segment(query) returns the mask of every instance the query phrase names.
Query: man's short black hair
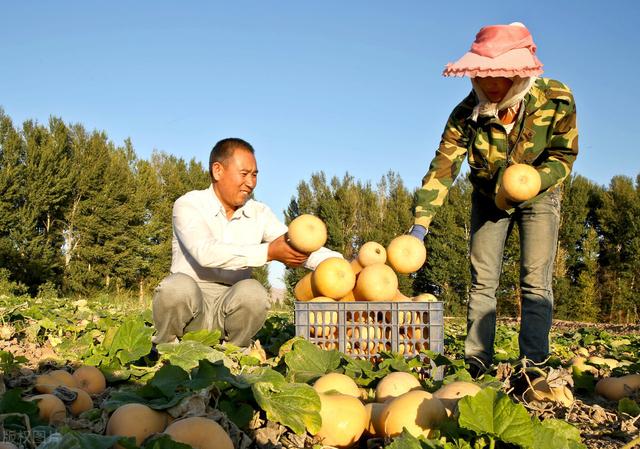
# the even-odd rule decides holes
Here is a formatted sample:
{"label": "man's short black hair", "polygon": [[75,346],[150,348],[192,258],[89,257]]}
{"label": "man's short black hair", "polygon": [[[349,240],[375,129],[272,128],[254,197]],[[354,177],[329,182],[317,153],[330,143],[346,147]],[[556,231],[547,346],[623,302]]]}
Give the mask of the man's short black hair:
{"label": "man's short black hair", "polygon": [[243,149],[250,152],[251,154],[255,154],[255,151],[251,144],[244,140],[239,138],[227,138],[219,141],[215,144],[210,153],[209,162],[209,171],[211,179],[213,180],[212,165],[216,162],[223,163],[232,156],[234,151],[237,149]]}

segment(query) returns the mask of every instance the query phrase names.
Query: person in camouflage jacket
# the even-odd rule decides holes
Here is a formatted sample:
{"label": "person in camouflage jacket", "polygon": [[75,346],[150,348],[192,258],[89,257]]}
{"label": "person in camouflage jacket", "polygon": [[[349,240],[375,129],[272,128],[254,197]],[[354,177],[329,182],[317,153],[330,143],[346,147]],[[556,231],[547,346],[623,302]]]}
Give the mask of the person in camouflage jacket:
{"label": "person in camouflage jacket", "polygon": [[[578,137],[575,102],[571,91],[564,83],[546,78],[536,78],[542,71],[530,33],[522,24],[486,26],[479,31],[470,52],[444,70],[445,76],[470,76],[474,89],[452,112],[445,127],[440,144],[418,191],[414,225],[410,234],[423,239],[437,210],[443,203],[466,157],[470,170],[469,177],[473,186],[470,253],[472,278],[467,317],[467,337],[465,341],[465,357],[473,374],[477,374],[492,363],[495,334],[496,294],[505,242],[514,224],[519,225],[521,244],[521,268],[522,310],[519,340],[521,356],[540,363],[548,356],[553,304],[552,277],[559,225],[561,190],[562,182],[570,173],[578,152]],[[515,163],[528,164],[536,169],[541,179],[541,189],[534,198],[518,204],[512,203],[507,210],[501,210],[494,204],[505,168]]]}

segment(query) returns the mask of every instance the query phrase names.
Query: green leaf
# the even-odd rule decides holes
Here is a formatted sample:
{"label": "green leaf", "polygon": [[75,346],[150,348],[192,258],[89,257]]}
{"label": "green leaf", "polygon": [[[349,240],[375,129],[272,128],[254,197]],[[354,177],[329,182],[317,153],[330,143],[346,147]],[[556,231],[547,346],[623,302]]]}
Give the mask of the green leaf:
{"label": "green leaf", "polygon": [[189,374],[180,367],[172,365],[163,365],[155,374],[152,380],[148,382],[145,386],[140,389],[140,396],[147,398],[152,398],[159,397],[155,394],[156,390],[166,398],[170,398],[175,395],[177,387],[189,380]]}
{"label": "green leaf", "polygon": [[188,371],[198,366],[200,360],[205,359],[214,362],[224,359],[224,354],[200,342],[192,340],[188,340],[177,343],[164,343],[157,346],[159,353],[173,365],[178,366],[187,371]]}
{"label": "green leaf", "polygon": [[321,427],[320,400],[316,391],[310,386],[305,384],[287,383],[274,384],[270,382],[257,382],[252,385],[252,390],[257,403],[266,413],[268,419],[279,423],[289,428],[297,434],[302,434],[307,430],[312,434],[317,433]]}
{"label": "green leaf", "polygon": [[275,385],[278,385],[286,383],[286,380],[283,375],[269,367],[263,367],[260,367],[249,373],[244,373],[239,376],[241,379],[251,385],[256,383],[261,382],[271,383]]}
{"label": "green leaf", "polygon": [[398,437],[394,438],[393,442],[385,447],[387,449],[423,449],[419,439],[414,436],[404,429],[402,433]]}
{"label": "green leaf", "polygon": [[193,449],[190,445],[182,443],[177,442],[171,439],[171,437],[167,435],[159,435],[151,438],[142,445],[142,449]]}
{"label": "green leaf", "polygon": [[218,408],[225,413],[228,418],[241,428],[246,428],[254,415],[254,408],[245,403],[239,403],[235,401],[222,400],[218,402]]}
{"label": "green leaf", "polygon": [[346,356],[347,363],[344,367],[344,373],[355,381],[359,386],[369,386],[372,382],[385,376],[389,372],[385,370],[375,370],[372,363],[370,361],[363,359],[354,359]]}
{"label": "green leaf", "polygon": [[220,343],[221,339],[221,330],[216,330],[212,331],[205,329],[201,329],[201,330],[189,332],[183,335],[181,339],[183,341],[196,341],[201,343],[207,346],[214,346]]}
{"label": "green leaf", "polygon": [[633,417],[636,417],[640,415],[640,405],[635,401],[626,397],[619,400],[618,407],[618,412],[625,413]]}
{"label": "green leaf", "polygon": [[[22,390],[18,388],[7,390],[0,398],[0,414],[19,413],[27,415],[31,423],[37,423],[41,422],[39,416],[39,410],[36,401],[26,401],[22,399]],[[15,416],[5,418],[3,424],[9,428],[25,428],[25,423],[23,419]]]}
{"label": "green leaf", "polygon": [[120,406],[129,403],[139,403],[144,404],[156,410],[163,410],[174,406],[178,404],[187,397],[193,395],[193,392],[188,391],[177,393],[173,396],[169,398],[162,396],[147,398],[142,397],[139,393],[132,391],[116,391],[111,394],[108,399],[103,402],[102,407],[109,411],[113,411]]}
{"label": "green leaf", "polygon": [[564,421],[556,419],[548,419],[542,422],[535,418],[534,421],[534,442],[529,447],[533,449],[543,448],[546,449],[587,449],[581,442],[580,431],[570,424]]}
{"label": "green leaf", "polygon": [[23,356],[15,356],[11,353],[6,351],[0,351],[0,371],[4,373],[10,373],[17,370],[21,367],[21,364],[28,362],[27,358]]}
{"label": "green leaf", "polygon": [[237,388],[248,388],[250,385],[241,378],[234,376],[229,369],[221,361],[213,362],[206,360],[200,360],[198,368],[194,369],[192,372],[192,379],[185,385],[189,388],[195,390],[206,388],[212,384],[227,383]]}
{"label": "green leaf", "polygon": [[458,406],[460,412],[459,421],[460,426],[474,431],[480,435],[485,434],[494,436],[507,443],[511,443],[526,447],[531,447],[533,440],[533,424],[524,406],[515,403],[505,394],[492,388],[485,388],[472,397],[468,396],[463,398],[459,401]]}
{"label": "green leaf", "polygon": [[572,368],[572,375],[574,382],[574,390],[581,390],[593,393],[595,389],[596,380],[594,376],[591,372],[581,370],[578,366],[574,365]]}
{"label": "green leaf", "polygon": [[118,358],[123,365],[139,359],[149,353],[151,349],[151,337],[153,333],[153,329],[144,325],[144,324],[136,319],[132,319],[127,321],[119,328],[114,336],[109,352],[110,356]]}
{"label": "green leaf", "polygon": [[461,441],[462,445],[451,443],[447,443],[436,440],[428,439],[421,437],[418,438],[410,434],[405,428],[399,436],[393,439],[392,443],[386,446],[385,449],[472,449],[468,442]]}
{"label": "green leaf", "polygon": [[285,363],[288,368],[287,378],[294,382],[301,382],[306,383],[338,368],[341,360],[341,356],[339,352],[335,350],[326,351],[313,344],[303,340],[299,340],[294,343],[292,351],[288,352],[285,356]]}

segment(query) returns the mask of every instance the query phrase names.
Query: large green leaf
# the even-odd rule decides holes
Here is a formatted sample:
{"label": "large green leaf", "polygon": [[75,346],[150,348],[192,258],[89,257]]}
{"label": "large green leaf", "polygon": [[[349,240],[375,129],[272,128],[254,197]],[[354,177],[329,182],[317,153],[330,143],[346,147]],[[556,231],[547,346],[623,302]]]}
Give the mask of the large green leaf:
{"label": "large green leaf", "polygon": [[542,422],[534,418],[534,442],[530,447],[533,449],[587,449],[581,442],[580,431],[569,423],[556,419],[548,419]]}
{"label": "large green leaf", "polygon": [[164,343],[157,346],[159,353],[173,365],[178,366],[187,371],[198,366],[200,360],[205,359],[214,362],[224,359],[224,354],[198,341],[190,340],[174,343]]}
{"label": "large green leaf", "polygon": [[341,360],[341,356],[339,352],[334,350],[329,351],[323,350],[317,346],[304,340],[299,340],[294,343],[292,351],[288,352],[285,356],[285,362],[288,368],[287,378],[293,382],[301,382],[306,383],[319,377],[329,372],[336,370],[340,364]]}
{"label": "large green leaf", "polygon": [[198,367],[192,370],[191,379],[186,385],[189,388],[195,390],[206,388],[214,383],[218,384],[222,384],[226,383],[237,388],[248,388],[250,385],[242,378],[234,376],[228,368],[221,361],[211,362],[208,360],[200,360]]}
{"label": "large green leaf", "polygon": [[246,428],[253,417],[255,411],[253,407],[246,403],[239,403],[235,401],[222,400],[218,402],[218,408],[225,413],[228,418],[241,428]]}
{"label": "large green leaf", "polygon": [[150,439],[143,444],[142,448],[145,449],[193,449],[190,445],[173,441],[170,436],[166,435],[160,435]]}
{"label": "large green leaf", "polygon": [[129,403],[142,403],[154,409],[163,410],[177,405],[184,399],[194,394],[194,393],[190,391],[180,392],[169,398],[162,396],[150,398],[145,398],[136,392],[134,391],[116,391],[111,394],[108,399],[103,402],[102,407],[109,411],[113,411],[122,405]]}
{"label": "large green leaf", "polygon": [[307,430],[313,434],[317,433],[321,427],[320,400],[316,391],[310,386],[305,384],[285,383],[274,384],[269,382],[257,382],[252,385],[252,390],[257,403],[266,413],[269,420],[275,421],[291,429],[297,434],[302,434]]}
{"label": "large green leaf", "polygon": [[375,380],[383,377],[388,374],[388,370],[376,370],[370,361],[363,359],[346,358],[348,363],[344,367],[344,371],[346,375],[354,379],[357,384],[361,386],[368,386]]}
{"label": "large green leaf", "polygon": [[137,319],[131,319],[122,324],[115,334],[111,345],[109,351],[110,356],[118,358],[123,365],[139,359],[149,353],[151,349],[151,337],[153,333],[153,329],[147,326],[142,322]]}
{"label": "large green leaf", "polygon": [[[10,389],[0,396],[0,414],[18,413],[27,415],[31,423],[37,423],[41,422],[39,415],[39,410],[36,402],[32,401],[26,401],[22,399],[22,390],[18,388]],[[17,416],[6,417],[3,423],[6,428],[23,428],[26,424],[23,419]]]}
{"label": "large green leaf", "polygon": [[525,447],[531,447],[534,435],[533,424],[524,406],[515,403],[505,394],[492,388],[485,388],[472,397],[468,396],[461,399],[458,404],[460,414],[459,419],[460,426],[473,431],[481,435],[486,434],[496,437],[504,442],[516,444]]}
{"label": "large green leaf", "polygon": [[175,395],[177,387],[183,384],[189,380],[189,374],[180,367],[172,365],[164,365],[156,372],[154,376],[145,386],[140,389],[139,393],[142,397],[149,398],[159,397],[159,394],[167,398],[171,398]]}
{"label": "large green leaf", "polygon": [[269,367],[265,366],[262,366],[250,372],[242,374],[238,377],[248,384],[252,385],[259,382],[271,383],[275,385],[286,383],[286,379],[283,375]]}
{"label": "large green leaf", "polygon": [[205,329],[201,329],[201,330],[189,332],[183,335],[181,339],[183,341],[196,341],[201,343],[207,346],[213,346],[220,343],[221,337],[221,330],[216,330],[212,331]]}
{"label": "large green leaf", "polygon": [[640,404],[634,400],[630,398],[624,397],[619,400],[617,409],[621,413],[625,413],[633,417],[637,417],[640,416]]}

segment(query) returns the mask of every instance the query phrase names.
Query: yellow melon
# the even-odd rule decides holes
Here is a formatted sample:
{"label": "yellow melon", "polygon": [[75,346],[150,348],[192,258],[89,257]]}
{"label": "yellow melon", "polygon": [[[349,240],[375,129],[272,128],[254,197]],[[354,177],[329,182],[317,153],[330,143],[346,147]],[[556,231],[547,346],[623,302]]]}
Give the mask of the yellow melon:
{"label": "yellow melon", "polygon": [[292,247],[301,252],[306,253],[310,253],[315,251],[322,247],[326,242],[327,238],[327,228],[323,221],[318,217],[308,214],[303,214],[291,221],[288,227],[287,236]]}
{"label": "yellow melon", "polygon": [[339,257],[330,257],[321,262],[314,271],[311,279],[312,285],[312,289],[320,295],[336,299],[346,296],[355,287],[356,277],[349,262]]}
{"label": "yellow melon", "polygon": [[375,301],[389,301],[393,299],[398,290],[398,279],[396,274],[390,266],[381,263],[377,263],[363,268],[357,278],[356,284],[353,292],[356,300]]}
{"label": "yellow melon", "polygon": [[502,186],[506,198],[512,201],[519,202],[526,201],[534,197],[539,193],[541,185],[541,179],[539,174],[535,168],[526,164],[513,164],[505,169],[502,179]]}
{"label": "yellow melon", "polygon": [[317,296],[313,290],[312,285],[312,276],[313,272],[309,272],[302,277],[296,284],[294,288],[294,297],[299,301],[308,301],[312,299]]}
{"label": "yellow melon", "polygon": [[393,239],[387,247],[387,262],[397,273],[406,274],[412,273],[418,271],[424,264],[426,260],[426,248],[423,241],[411,235],[402,235]]}
{"label": "yellow melon", "polygon": [[391,438],[399,436],[405,427],[411,435],[417,437],[422,436],[429,438],[434,430],[447,416],[445,407],[439,399],[433,397],[432,394],[422,390],[413,390],[389,401],[382,412],[381,420],[384,426],[384,435]]}
{"label": "yellow melon", "polygon": [[321,438],[324,446],[329,446],[341,449],[353,446],[360,438],[368,426],[368,414],[365,407],[359,399],[352,396],[340,394],[330,394],[320,393],[322,427],[315,436]]}
{"label": "yellow melon", "polygon": [[418,379],[410,373],[398,371],[400,372],[393,372],[388,374],[379,381],[375,391],[375,398],[376,402],[384,402],[390,399],[400,396],[409,391],[423,389]]}
{"label": "yellow melon", "polygon": [[359,263],[362,267],[366,267],[370,265],[380,263],[385,264],[387,256],[386,253],[386,249],[380,244],[374,241],[370,241],[363,244],[358,253],[357,259]]}

